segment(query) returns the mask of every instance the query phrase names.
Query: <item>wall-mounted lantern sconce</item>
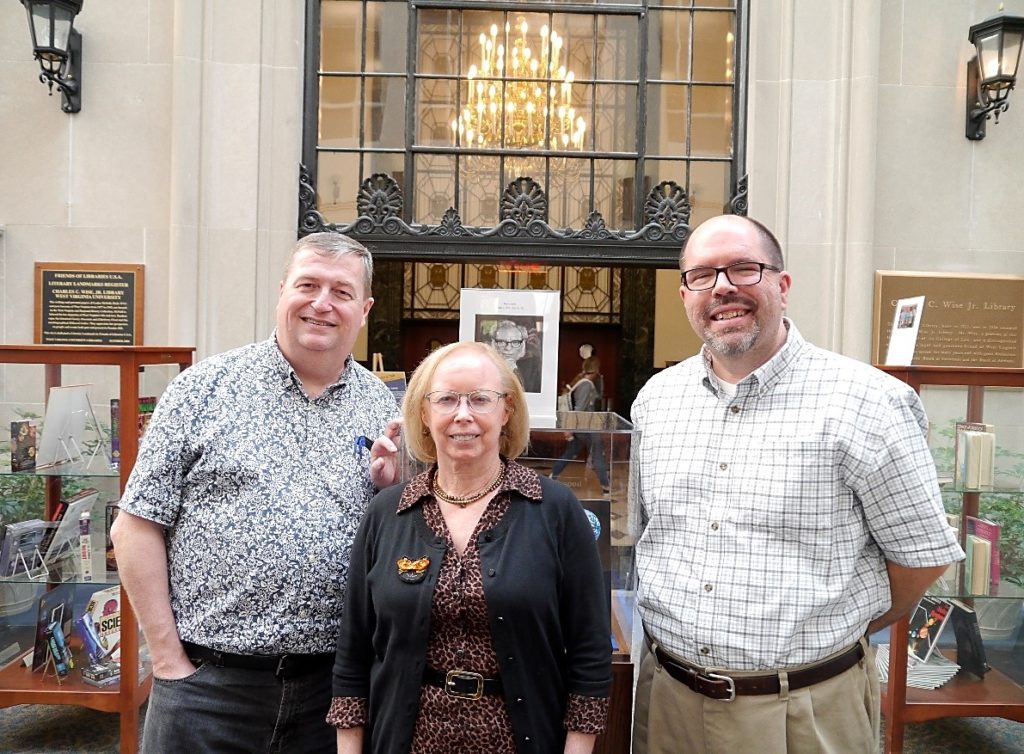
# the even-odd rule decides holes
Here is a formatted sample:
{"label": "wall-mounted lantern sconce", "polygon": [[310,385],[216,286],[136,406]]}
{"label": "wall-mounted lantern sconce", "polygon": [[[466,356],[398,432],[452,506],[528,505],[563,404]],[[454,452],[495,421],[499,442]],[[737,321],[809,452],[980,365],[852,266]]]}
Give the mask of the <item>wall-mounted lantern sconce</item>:
{"label": "wall-mounted lantern sconce", "polygon": [[73,28],[74,18],[82,8],[83,0],[21,0],[26,9],[32,38],[35,59],[39,61],[41,69],[40,80],[49,86],[51,97],[55,83],[62,93],[62,110],[66,113],[75,113],[81,110],[81,73],[82,41],[81,34]]}
{"label": "wall-mounted lantern sconce", "polygon": [[1024,34],[1024,17],[1010,16],[1001,12],[969,28],[969,39],[978,52],[967,64],[966,137],[971,140],[982,140],[986,134],[986,122],[990,113],[994,113],[996,124],[1000,113],[1008,109],[1007,96],[1015,85]]}

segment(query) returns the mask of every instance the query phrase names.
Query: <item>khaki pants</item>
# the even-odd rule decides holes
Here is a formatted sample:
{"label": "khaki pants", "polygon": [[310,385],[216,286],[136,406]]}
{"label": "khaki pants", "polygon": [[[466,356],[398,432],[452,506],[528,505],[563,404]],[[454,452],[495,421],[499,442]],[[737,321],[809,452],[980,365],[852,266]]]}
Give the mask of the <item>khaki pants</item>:
{"label": "khaki pants", "polygon": [[692,691],[667,673],[644,644],[642,651],[635,705],[632,753],[640,754],[876,754],[879,748],[880,698],[879,680],[874,664],[874,652],[863,639],[866,657],[850,669],[824,682],[778,695],[746,695],[729,702],[712,699]]}

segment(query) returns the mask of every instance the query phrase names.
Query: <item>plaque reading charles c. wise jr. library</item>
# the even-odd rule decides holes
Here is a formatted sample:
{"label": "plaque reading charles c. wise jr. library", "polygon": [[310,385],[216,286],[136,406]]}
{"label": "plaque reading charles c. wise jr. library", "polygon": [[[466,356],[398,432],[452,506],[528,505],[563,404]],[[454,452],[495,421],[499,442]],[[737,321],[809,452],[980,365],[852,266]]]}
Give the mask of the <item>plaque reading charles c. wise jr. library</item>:
{"label": "plaque reading charles c. wise jr. library", "polygon": [[62,263],[38,262],[35,266],[35,343],[44,344],[79,345],[143,345],[143,331],[144,264]]}
{"label": "plaque reading charles c. wise jr. library", "polygon": [[879,364],[888,344],[896,302],[902,298],[924,295],[925,301],[913,362],[914,366],[1024,368],[1024,276],[880,271],[876,273],[872,360]]}

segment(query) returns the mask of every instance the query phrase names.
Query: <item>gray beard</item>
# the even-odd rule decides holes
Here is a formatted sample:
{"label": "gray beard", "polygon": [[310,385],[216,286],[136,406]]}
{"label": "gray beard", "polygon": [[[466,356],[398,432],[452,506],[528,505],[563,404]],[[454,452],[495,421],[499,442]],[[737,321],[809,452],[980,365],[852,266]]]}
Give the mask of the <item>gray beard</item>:
{"label": "gray beard", "polygon": [[736,356],[747,352],[753,348],[762,333],[759,323],[755,320],[753,328],[737,341],[729,339],[732,334],[716,335],[705,329],[705,341],[710,349],[722,356]]}

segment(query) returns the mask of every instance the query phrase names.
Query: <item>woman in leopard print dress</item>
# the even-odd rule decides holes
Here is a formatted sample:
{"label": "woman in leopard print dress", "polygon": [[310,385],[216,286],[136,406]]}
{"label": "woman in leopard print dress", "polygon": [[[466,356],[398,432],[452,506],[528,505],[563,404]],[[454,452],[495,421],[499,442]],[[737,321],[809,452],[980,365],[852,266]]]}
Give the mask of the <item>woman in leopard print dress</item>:
{"label": "woman in leopard print dress", "polygon": [[432,462],[431,468],[408,483],[384,490],[371,503],[355,540],[334,676],[334,699],[327,721],[338,728],[339,752],[434,753],[591,752],[596,735],[604,730],[610,681],[609,610],[597,550],[586,514],[569,489],[513,461],[528,444],[529,422],[522,386],[500,356],[483,343],[456,343],[433,352],[414,373],[403,406],[407,447],[417,459]]}

